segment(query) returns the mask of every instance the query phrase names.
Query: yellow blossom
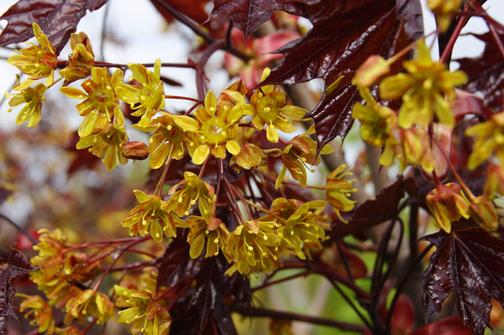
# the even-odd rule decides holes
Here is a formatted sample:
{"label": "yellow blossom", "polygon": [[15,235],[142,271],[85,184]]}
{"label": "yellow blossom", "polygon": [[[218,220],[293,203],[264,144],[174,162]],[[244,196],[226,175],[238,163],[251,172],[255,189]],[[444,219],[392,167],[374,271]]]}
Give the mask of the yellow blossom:
{"label": "yellow blossom", "polygon": [[77,132],[82,137],[88,136],[94,132],[100,123],[105,121],[112,122],[113,117],[122,118],[122,114],[119,109],[119,101],[115,91],[118,85],[122,82],[123,74],[122,70],[116,70],[112,76],[110,74],[107,68],[102,68],[94,67],[91,71],[91,78],[84,81],[81,85],[84,91],[71,87],[61,87],[61,92],[70,97],[75,99],[84,100],[76,106],[81,116],[86,116]]}
{"label": "yellow blossom", "polygon": [[249,220],[240,225],[231,233],[229,237],[225,254],[227,259],[233,262],[232,266],[226,271],[226,275],[231,275],[237,271],[242,274],[249,274],[253,272],[268,272],[272,271],[276,268],[279,258],[279,246],[281,239],[277,232],[278,224],[272,221],[263,221]]}
{"label": "yellow blossom", "polygon": [[200,216],[192,216],[186,221],[189,228],[189,233],[187,237],[187,241],[190,245],[190,249],[189,253],[191,258],[198,258],[202,253],[206,245],[205,257],[211,257],[219,255],[219,250],[225,248],[229,234],[229,233],[225,225],[218,218],[212,218],[208,220]]}
{"label": "yellow blossom", "polygon": [[45,94],[47,87],[41,83],[33,87],[28,86],[33,82],[31,80],[27,80],[13,89],[20,92],[10,95],[9,106],[14,107],[21,104],[25,104],[19,113],[16,119],[16,123],[19,124],[23,123],[27,121],[28,123],[27,127],[34,127],[38,125],[41,119],[42,113],[42,105],[45,100]]}
{"label": "yellow blossom", "polygon": [[312,251],[319,251],[322,247],[321,243],[326,237],[325,230],[329,228],[328,222],[328,218],[324,213],[327,203],[322,200],[311,201],[303,203],[294,199],[277,198],[272,203],[271,208],[265,216],[260,218],[259,221],[276,221],[278,226],[278,234],[281,238],[281,250],[286,249],[292,251],[299,259],[306,259],[310,257]]}
{"label": "yellow blossom", "polygon": [[99,325],[107,321],[114,316],[114,306],[106,294],[92,290],[87,289],[69,300],[66,304],[65,311],[74,318],[78,319],[82,317],[92,316]]}
{"label": "yellow blossom", "polygon": [[121,222],[121,226],[129,228],[129,234],[132,236],[145,236],[149,234],[155,242],[162,242],[163,235],[167,237],[176,237],[176,227],[181,225],[180,219],[173,213],[167,210],[166,202],[156,195],[149,195],[139,190],[135,190],[134,192],[138,205],[133,208],[125,219]]}
{"label": "yellow blossom", "polygon": [[180,160],[185,156],[186,152],[193,152],[195,148],[194,138],[198,131],[198,122],[190,116],[178,115],[174,115],[163,111],[160,115],[148,122],[142,121],[135,126],[142,131],[153,131],[149,141],[150,163],[150,168],[155,169],[160,168],[169,159]]}
{"label": "yellow blossom", "polygon": [[180,217],[189,215],[192,207],[197,203],[199,211],[203,217],[208,218],[212,216],[216,197],[213,187],[208,184],[196,175],[189,171],[184,171],[184,180],[173,186],[170,191],[171,197],[168,204],[168,208],[176,213]]}
{"label": "yellow blossom", "polygon": [[265,154],[262,149],[255,145],[251,143],[246,143],[241,146],[240,153],[232,158],[232,163],[235,163],[244,169],[249,170],[253,168],[257,167],[263,164],[263,161],[265,157]]}
{"label": "yellow blossom", "polygon": [[339,218],[341,220],[346,223],[346,220],[342,217],[341,212],[350,212],[355,206],[355,201],[351,199],[351,193],[358,191],[353,186],[351,177],[353,172],[349,171],[344,163],[327,175],[327,183],[326,198]]}
{"label": "yellow blossom", "polygon": [[384,147],[380,160],[380,164],[385,165],[390,165],[394,158],[393,152],[397,141],[394,136],[393,132],[397,126],[397,118],[395,112],[389,108],[381,105],[375,100],[367,88],[359,88],[360,95],[364,98],[366,105],[358,103],[355,104],[352,111],[352,117],[360,121],[360,133],[363,140],[371,145],[381,148]]}
{"label": "yellow blossom", "polygon": [[459,185],[455,183],[449,183],[444,185],[439,185],[427,194],[426,200],[430,211],[437,223],[445,232],[450,233],[452,228],[452,222],[456,222],[462,217],[467,219],[470,215],[469,214],[470,203],[462,192]]}
{"label": "yellow blossom", "polygon": [[417,54],[415,59],[403,63],[407,73],[401,73],[384,79],[379,86],[380,94],[381,98],[390,100],[402,98],[403,102],[400,108],[398,122],[402,128],[409,128],[415,124],[427,127],[431,122],[435,114],[439,122],[452,126],[454,123],[454,116],[450,108],[449,101],[455,97],[454,87],[464,84],[467,80],[467,76],[463,72],[459,71],[449,72],[443,63],[433,61],[430,55],[430,51],[423,40],[418,43]]}
{"label": "yellow blossom", "polygon": [[[273,143],[277,143],[279,139],[278,130],[289,133],[293,132],[296,128],[294,122],[302,120],[307,111],[297,106],[287,104],[286,94],[278,87],[274,85],[265,85],[253,92],[250,100],[254,111],[252,119],[252,123],[256,129],[261,130],[266,127],[267,140]],[[265,80],[271,71],[267,67],[263,73],[261,80]]]}
{"label": "yellow blossom", "polygon": [[[192,153],[192,159],[193,163],[199,165],[203,163],[211,153],[215,157],[222,159],[226,157],[226,151],[233,155],[238,155],[241,149],[239,144],[236,140],[238,133],[238,123],[244,114],[248,110],[246,100],[240,93],[233,91],[224,92],[222,97],[218,102],[215,96],[210,90],[205,97],[204,106],[200,106],[195,112],[195,116],[200,126],[199,139],[200,143]],[[231,100],[226,98],[231,96]]]}
{"label": "yellow blossom", "polygon": [[452,17],[455,16],[461,5],[462,0],[428,0],[427,3],[432,12],[435,14],[439,32],[445,32],[449,28],[451,21]]}
{"label": "yellow blossom", "polygon": [[30,76],[31,79],[39,79],[49,77],[48,79],[49,84],[53,83],[54,71],[57,66],[57,57],[54,48],[38,24],[34,23],[32,25],[34,35],[39,45],[32,44],[29,48],[22,49],[8,59],[8,62],[18,68],[24,73]]}
{"label": "yellow blossom", "polygon": [[25,319],[31,319],[29,323],[33,326],[37,326],[38,333],[46,333],[50,335],[54,334],[56,330],[55,322],[52,311],[51,306],[41,297],[37,295],[31,296],[21,294],[16,295],[24,298],[20,305],[19,311],[24,314]]}
{"label": "yellow blossom", "polygon": [[472,170],[482,164],[494,154],[495,154],[501,163],[504,164],[504,111],[499,113],[494,114],[486,121],[473,126],[467,129],[465,133],[467,135],[475,138],[473,149],[468,161],[468,168]]}
{"label": "yellow blossom", "polygon": [[413,127],[411,128],[401,130],[401,148],[400,153],[398,156],[403,168],[407,165],[420,166],[425,171],[431,173],[434,169],[435,164],[429,135],[426,129],[422,127]]}
{"label": "yellow blossom", "polygon": [[117,89],[117,93],[120,99],[129,104],[134,111],[131,115],[136,116],[141,116],[145,115],[145,118],[150,118],[159,111],[164,109],[165,104],[164,89],[163,83],[160,79],[161,62],[158,58],[154,64],[153,72],[147,69],[144,65],[138,64],[128,64],[128,67],[133,75],[133,79],[137,82],[132,84],[121,84]]}
{"label": "yellow blossom", "polygon": [[166,299],[158,299],[157,296],[159,296],[165,291],[161,290],[156,296],[151,290],[145,289],[137,290],[115,285],[114,288],[115,295],[117,296],[115,304],[120,310],[118,313],[118,322],[128,324],[133,335],[167,335],[171,322],[171,317],[167,308]]}
{"label": "yellow blossom", "polygon": [[498,226],[498,218],[496,209],[492,201],[484,196],[473,197],[469,212],[471,217],[477,222],[480,226],[489,231],[493,231],[497,230]]}
{"label": "yellow blossom", "polygon": [[72,50],[71,54],[69,56],[69,60],[67,66],[60,71],[60,75],[65,78],[65,83],[67,84],[86,77],[89,75],[94,64],[94,55],[90,40],[86,34],[82,32],[78,33],[73,33],[70,38],[70,46]]}
{"label": "yellow blossom", "polygon": [[[101,129],[99,128],[93,133],[80,139],[76,146],[77,149],[88,149],[91,153],[100,158],[101,158],[107,170],[111,170],[118,164],[126,164],[127,160],[122,154],[122,147],[124,143],[126,143],[128,138],[124,129],[123,118],[119,124],[109,124]],[[122,117],[120,111],[115,115]]]}

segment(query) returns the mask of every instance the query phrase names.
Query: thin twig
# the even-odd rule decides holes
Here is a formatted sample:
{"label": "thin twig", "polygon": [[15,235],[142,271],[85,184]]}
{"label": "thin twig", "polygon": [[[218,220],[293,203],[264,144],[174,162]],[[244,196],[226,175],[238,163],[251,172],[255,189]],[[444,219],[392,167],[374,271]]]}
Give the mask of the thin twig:
{"label": "thin twig", "polygon": [[8,217],[2,214],[0,214],[0,220],[2,220],[6,222],[12,226],[22,234],[27,237],[27,238],[32,244],[33,245],[37,244],[38,242],[28,231],[18,224]]}
{"label": "thin twig", "polygon": [[109,0],[105,5],[103,16],[101,31],[100,48],[100,58],[103,62],[105,59],[105,52],[104,52],[106,37],[107,21],[110,10],[111,2],[111,0]]}

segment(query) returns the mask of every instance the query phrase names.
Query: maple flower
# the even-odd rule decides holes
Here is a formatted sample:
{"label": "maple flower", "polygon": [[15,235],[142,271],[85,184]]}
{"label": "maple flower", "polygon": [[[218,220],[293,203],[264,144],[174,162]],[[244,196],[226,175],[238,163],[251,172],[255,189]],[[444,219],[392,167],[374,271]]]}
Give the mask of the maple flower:
{"label": "maple flower", "polygon": [[492,201],[487,198],[483,196],[473,197],[469,212],[471,217],[483,228],[489,231],[493,231],[497,230],[498,226],[498,218],[497,214],[496,209]]}
{"label": "maple flower", "polygon": [[59,72],[61,76],[65,78],[65,83],[67,84],[86,77],[90,74],[94,64],[94,55],[90,40],[86,34],[82,32],[78,33],[73,33],[70,38],[70,46],[72,50],[71,54],[69,56],[69,60],[67,66]]}
{"label": "maple flower", "polygon": [[[42,84],[38,84],[34,87],[30,87],[32,80],[28,80],[14,87],[15,90],[20,92],[10,95],[9,106],[14,107],[21,104],[25,104],[19,113],[16,119],[16,123],[19,124],[29,121],[27,127],[36,127],[40,122],[42,114],[42,105],[45,100],[45,94],[47,87]],[[9,113],[12,109],[8,109]]]}
{"label": "maple flower", "polygon": [[17,294],[17,296],[24,298],[20,305],[19,311],[24,314],[25,319],[30,319],[30,325],[38,327],[38,333],[46,333],[50,335],[55,333],[56,329],[55,322],[52,311],[51,306],[42,297],[37,295],[31,296],[21,294]]}
{"label": "maple flower", "polygon": [[265,154],[263,150],[257,146],[251,143],[246,143],[241,146],[240,154],[232,157],[232,163],[235,163],[244,169],[249,170],[252,168],[262,165],[265,157]]}
{"label": "maple flower", "polygon": [[341,221],[348,222],[341,216],[341,212],[350,212],[355,206],[355,201],[351,199],[351,193],[357,192],[357,189],[353,187],[351,178],[352,172],[345,166],[347,165],[343,164],[327,175],[327,183],[326,198]]}
{"label": "maple flower", "polygon": [[121,70],[116,70],[111,76],[107,68],[93,67],[91,71],[91,78],[84,81],[81,85],[84,91],[71,87],[61,87],[61,92],[71,98],[82,100],[76,107],[80,115],[85,117],[78,131],[79,135],[82,137],[88,136],[94,132],[100,123],[106,121],[111,122],[113,118],[122,118],[122,114],[119,108],[119,101],[115,91],[118,86],[121,82],[124,74]]}
{"label": "maple flower", "polygon": [[32,44],[30,47],[19,50],[16,54],[9,57],[8,62],[16,67],[24,73],[30,76],[31,79],[39,79],[49,77],[48,82],[50,85],[53,81],[54,71],[57,67],[57,56],[54,48],[38,24],[34,23],[32,25],[34,35],[39,45]]}
{"label": "maple flower", "polygon": [[500,196],[504,195],[504,171],[503,167],[497,164],[490,163],[487,168],[486,179],[484,186],[483,195],[489,199],[493,199]]}
{"label": "maple flower", "polygon": [[[321,159],[317,153],[317,143],[307,135],[309,135],[315,131],[313,126],[304,133],[295,137],[287,144],[283,150],[278,153],[278,149],[274,149],[273,155],[280,155],[283,166],[279,174],[275,183],[275,187],[279,188],[285,176],[287,170],[289,171],[292,177],[302,185],[306,185],[307,177],[306,169],[312,171],[308,165],[317,165]],[[333,148],[329,145],[323,147],[320,153],[321,155],[329,153]]]}
{"label": "maple flower", "polygon": [[423,40],[418,43],[417,54],[414,60],[406,61],[402,64],[408,73],[401,73],[384,79],[380,84],[379,88],[381,98],[390,100],[402,98],[403,102],[399,112],[398,124],[403,128],[409,128],[415,124],[427,127],[431,122],[434,114],[440,122],[451,126],[454,122],[454,116],[450,108],[449,103],[455,96],[455,87],[464,84],[467,80],[467,76],[461,71],[449,72],[443,63],[433,61],[430,55],[430,51]]}
{"label": "maple flower", "polygon": [[205,257],[211,257],[219,255],[219,249],[224,249],[226,245],[229,233],[225,225],[217,218],[212,218],[208,220],[200,216],[191,216],[187,221],[187,225],[189,228],[189,232],[187,238],[187,242],[189,243],[190,247],[189,253],[191,258],[198,258],[202,253],[205,246],[206,245]]}
{"label": "maple flower", "polygon": [[[171,317],[167,309],[166,299],[158,299],[152,290],[146,289],[137,290],[115,285],[114,290],[117,297],[115,304],[120,310],[118,313],[118,322],[130,325],[131,332],[135,335],[167,335],[171,322]],[[157,294],[160,295],[163,291]]]}
{"label": "maple flower", "polygon": [[380,160],[380,164],[385,165],[390,165],[394,158],[393,152],[397,141],[393,134],[394,129],[397,127],[397,118],[395,113],[390,108],[380,105],[373,97],[368,88],[359,88],[360,95],[364,98],[366,105],[358,103],[355,104],[352,111],[352,117],[360,121],[360,134],[363,140],[371,145],[379,148],[384,147]]}
{"label": "maple flower", "polygon": [[132,84],[127,84],[123,83],[117,87],[117,93],[121,100],[129,104],[133,111],[132,116],[141,116],[145,115],[145,118],[150,118],[159,111],[163,109],[165,105],[164,94],[164,86],[160,78],[161,61],[157,59],[154,64],[153,72],[147,69],[144,65],[138,64],[128,64],[128,67],[133,75],[133,79],[137,82]]}
{"label": "maple flower", "polygon": [[192,154],[192,159],[193,163],[199,165],[203,163],[211,153],[215,157],[223,159],[226,157],[226,151],[233,155],[238,155],[241,149],[239,144],[236,140],[238,131],[238,122],[248,109],[245,99],[239,92],[233,91],[225,91],[222,95],[227,95],[232,97],[231,101],[222,96],[218,102],[213,92],[209,91],[206,96],[204,102],[204,106],[200,106],[195,112],[195,116],[200,125],[199,138],[201,144],[198,145]]}
{"label": "maple flower", "polygon": [[428,0],[427,3],[431,11],[435,14],[436,18],[437,25],[440,32],[444,32],[448,29],[451,22],[452,17],[456,14],[460,7],[463,0]]}
{"label": "maple flower", "polygon": [[413,127],[411,128],[402,130],[400,135],[401,139],[401,149],[398,157],[403,167],[407,165],[420,166],[425,171],[431,173],[434,169],[435,164],[429,136],[427,129],[420,127]]}
{"label": "maple flower", "polygon": [[[267,140],[273,143],[277,143],[279,139],[278,129],[289,134],[296,130],[294,122],[302,120],[306,113],[306,109],[293,105],[288,105],[285,93],[278,87],[274,85],[266,85],[254,91],[250,99],[251,104],[253,107],[254,113],[252,117],[252,123],[256,129],[261,130],[266,127]],[[270,72],[269,68],[265,68],[262,77],[262,81],[266,79]]]}
{"label": "maple flower", "polygon": [[149,234],[155,242],[162,242],[163,236],[170,237],[176,237],[176,227],[181,224],[180,219],[170,211],[166,210],[167,203],[158,196],[156,195],[149,195],[139,190],[133,190],[134,194],[138,203],[129,213],[127,217],[121,222],[122,227],[128,227],[130,236],[145,236]]}
{"label": "maple flower", "polygon": [[494,154],[495,154],[501,163],[504,164],[504,111],[502,112],[493,114],[487,121],[480,123],[469,128],[465,132],[465,134],[475,138],[473,149],[468,161],[468,168],[472,170],[479,166]]}
{"label": "maple flower", "polygon": [[272,271],[276,268],[279,258],[279,254],[281,238],[277,231],[279,225],[273,221],[266,221],[248,220],[239,225],[230,235],[227,244],[225,255],[229,262],[233,262],[232,266],[226,271],[226,275],[231,275],[237,271],[242,274],[249,274],[253,272],[267,272]]}
{"label": "maple flower", "polygon": [[83,291],[79,294],[71,298],[66,304],[65,309],[68,314],[77,319],[84,317],[91,316],[95,318],[97,323],[101,324],[107,321],[114,316],[114,305],[104,293],[89,289]]}
{"label": "maple flower", "polygon": [[186,152],[193,152],[196,146],[195,145],[194,139],[198,131],[198,122],[189,116],[178,115],[174,115],[163,111],[160,115],[147,122],[141,121],[135,125],[137,129],[149,132],[154,131],[149,140],[150,166],[153,170],[159,168],[169,159],[179,160],[183,158]]}
{"label": "maple flower", "polygon": [[[109,124],[102,129],[98,128],[91,134],[80,139],[76,146],[77,149],[88,149],[91,153],[100,158],[101,158],[107,170],[112,170],[118,163],[122,164],[126,164],[127,160],[122,154],[122,145],[127,142],[128,138],[124,129],[124,119],[119,124],[115,123]],[[115,115],[122,115],[120,112]]]}
{"label": "maple flower", "polygon": [[197,203],[199,211],[203,217],[208,218],[212,216],[214,208],[214,204],[216,200],[216,196],[213,187],[205,182],[195,174],[189,171],[184,171],[184,180],[173,186],[169,193],[172,195],[168,202],[168,208],[176,213],[180,217],[189,215],[192,207]]}
{"label": "maple flower", "polygon": [[463,194],[459,185],[455,183],[449,183],[436,186],[433,190],[428,193],[426,198],[428,207],[437,223],[445,232],[450,233],[452,226],[452,222],[458,221],[462,217],[467,219],[470,215],[469,210],[471,204]]}
{"label": "maple flower", "polygon": [[311,201],[303,203],[294,199],[277,198],[273,202],[267,215],[260,218],[259,221],[276,221],[278,225],[278,233],[282,240],[281,248],[291,250],[295,255],[301,259],[306,259],[312,256],[310,252],[320,250],[322,247],[321,242],[326,239],[325,230],[329,228],[328,222],[328,218],[324,213],[327,203],[322,200]]}

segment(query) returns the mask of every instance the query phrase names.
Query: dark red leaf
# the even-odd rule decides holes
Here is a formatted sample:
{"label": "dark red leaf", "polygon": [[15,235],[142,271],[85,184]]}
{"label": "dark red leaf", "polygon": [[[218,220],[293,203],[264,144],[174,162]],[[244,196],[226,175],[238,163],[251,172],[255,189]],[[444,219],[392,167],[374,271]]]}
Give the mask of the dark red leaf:
{"label": "dark red leaf", "polygon": [[304,15],[310,19],[314,25],[305,38],[293,42],[278,51],[286,55],[282,63],[273,70],[266,82],[273,83],[295,84],[317,78],[323,78],[328,86],[341,75],[345,76],[339,88],[323,96],[321,100],[311,115],[315,122],[319,144],[323,145],[338,135],[344,137],[352,125],[351,108],[359,96],[350,82],[356,69],[371,55],[378,54],[388,57],[405,47],[423,31],[421,20],[421,8],[418,1],[404,1],[386,0],[382,1],[364,0],[346,1],[326,0],[299,10]]}
{"label": "dark red leaf", "polygon": [[207,20],[208,15],[205,8],[209,0],[165,0],[153,1],[151,0],[152,3],[167,22],[171,23],[174,19],[172,15],[166,10],[167,9],[158,3],[163,2],[172,6],[176,10],[184,14],[200,24]]}
{"label": "dark red leaf", "polygon": [[[456,60],[460,63],[460,69],[467,73],[469,80],[465,89],[472,93],[479,93],[483,95],[484,101],[487,106],[494,109],[497,113],[504,108],[504,59],[499,50],[492,34],[489,32],[481,35],[473,34],[473,36],[485,43],[485,48],[483,54],[478,58],[465,58]],[[504,43],[504,32],[499,35],[502,42]]]}
{"label": "dark red leaf", "polygon": [[338,239],[346,235],[361,232],[385,221],[391,220],[397,216],[397,209],[400,201],[403,197],[405,192],[408,187],[412,187],[413,181],[412,179],[406,179],[400,178],[395,183],[382,190],[375,199],[366,201],[356,209],[349,223],[338,223],[334,225],[331,231],[331,235],[334,239]]}
{"label": "dark red leaf", "polygon": [[7,255],[0,256],[0,335],[7,335],[7,317],[15,317],[15,313],[11,303],[11,299],[15,292],[12,282],[15,278],[25,275],[30,272],[33,268],[28,259],[24,254],[19,251],[14,249],[10,249]]}
{"label": "dark red leaf", "polygon": [[107,0],[20,0],[6,11],[0,18],[8,21],[7,25],[0,35],[0,46],[5,46],[10,44],[24,42],[33,36],[32,27],[33,22],[38,23],[47,35],[59,54],[65,45],[70,37],[71,33],[75,32],[77,25],[82,17],[85,15],[87,10],[93,11],[98,9],[105,4]]}
{"label": "dark red leaf", "polygon": [[504,300],[504,241],[493,236],[476,225],[459,222],[456,229],[450,234],[439,232],[424,238],[436,246],[436,250],[430,260],[430,264],[424,275],[424,302],[427,313],[431,314],[435,311],[440,311],[444,302],[450,293],[454,296],[459,314],[466,325],[471,328],[476,335],[483,335],[485,327],[490,327],[489,319],[491,308],[491,299],[493,298],[502,304]]}
{"label": "dark red leaf", "polygon": [[453,316],[447,318],[436,321],[416,330],[411,333],[411,335],[472,335],[471,329],[466,328],[458,316]]}
{"label": "dark red leaf", "polygon": [[491,111],[485,104],[482,98],[470,93],[461,90],[457,92],[457,97],[452,103],[452,110],[455,115],[457,121],[461,121],[466,115],[477,115],[486,119],[491,116]]}

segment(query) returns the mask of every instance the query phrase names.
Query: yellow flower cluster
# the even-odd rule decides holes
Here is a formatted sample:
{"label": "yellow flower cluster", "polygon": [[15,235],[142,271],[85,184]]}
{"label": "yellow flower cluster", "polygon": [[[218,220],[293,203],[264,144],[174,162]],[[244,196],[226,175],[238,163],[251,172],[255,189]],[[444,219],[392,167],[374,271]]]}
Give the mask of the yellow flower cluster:
{"label": "yellow flower cluster", "polygon": [[430,55],[430,51],[423,40],[417,43],[416,58],[402,63],[407,73],[401,73],[384,78],[379,85],[379,95],[381,99],[390,100],[402,99],[402,103],[397,115],[392,109],[377,102],[372,95],[369,88],[378,78],[386,74],[390,70],[388,62],[384,60],[374,61],[359,69],[353,81],[357,86],[365,104],[357,103],[353,109],[353,117],[361,122],[360,130],[362,139],[369,144],[383,149],[379,162],[383,165],[391,165],[396,157],[404,168],[408,165],[419,166],[428,173],[432,172],[434,168],[434,159],[432,145],[427,128],[435,122],[451,127],[454,125],[454,116],[449,103],[455,96],[455,87],[464,84],[467,80],[467,76],[461,71],[448,71],[443,63],[433,61]]}

